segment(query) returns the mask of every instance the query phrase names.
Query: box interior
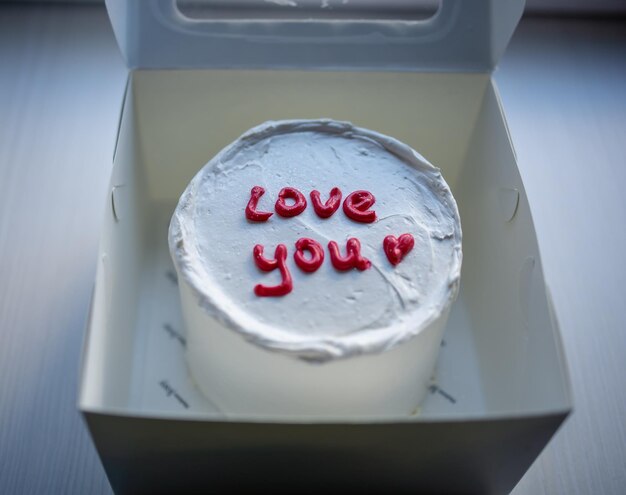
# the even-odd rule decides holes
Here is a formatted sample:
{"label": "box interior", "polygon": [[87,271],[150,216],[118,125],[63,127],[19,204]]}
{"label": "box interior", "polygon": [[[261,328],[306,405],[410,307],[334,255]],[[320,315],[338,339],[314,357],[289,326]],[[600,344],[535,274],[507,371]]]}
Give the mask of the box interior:
{"label": "box interior", "polygon": [[[131,74],[121,120],[103,232],[90,326],[86,343],[80,402],[82,410],[157,417],[228,418],[195,388],[187,372],[184,356],[185,344],[176,277],[167,249],[167,231],[171,214],[188,181],[217,152],[248,129],[267,120],[326,117],[346,121],[396,137],[412,146],[441,170],[457,200],[462,220],[464,256],[461,289],[448,323],[431,392],[416,415],[404,419],[412,421],[516,416],[569,410],[570,398],[556,325],[546,291],[532,219],[495,88],[488,74],[195,70],[136,71]],[[302,418],[258,418],[251,415],[248,420]]]}

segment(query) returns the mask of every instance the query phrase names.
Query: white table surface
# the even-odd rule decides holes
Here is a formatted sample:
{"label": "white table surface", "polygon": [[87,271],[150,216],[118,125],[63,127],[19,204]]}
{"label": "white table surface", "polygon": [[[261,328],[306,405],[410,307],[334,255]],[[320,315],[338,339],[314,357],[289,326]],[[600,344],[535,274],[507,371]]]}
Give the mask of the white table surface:
{"label": "white table surface", "polygon": [[[95,494],[112,492],[76,406],[78,370],[84,325],[96,267],[97,245],[126,70],[102,7],[74,7],[0,6],[0,494]],[[524,19],[496,74],[537,230],[545,272],[559,318],[574,391],[575,411],[514,490],[514,495],[559,494],[626,494],[626,238],[626,22]]]}

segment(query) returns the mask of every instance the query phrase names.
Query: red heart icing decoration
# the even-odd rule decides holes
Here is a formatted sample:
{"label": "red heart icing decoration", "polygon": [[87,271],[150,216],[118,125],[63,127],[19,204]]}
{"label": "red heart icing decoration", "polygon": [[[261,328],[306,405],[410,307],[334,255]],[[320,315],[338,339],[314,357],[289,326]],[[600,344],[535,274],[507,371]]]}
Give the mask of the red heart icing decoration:
{"label": "red heart icing decoration", "polygon": [[393,266],[398,265],[406,255],[413,249],[415,242],[413,237],[410,233],[405,233],[396,238],[395,236],[391,235],[385,237],[383,243],[383,247],[388,259]]}

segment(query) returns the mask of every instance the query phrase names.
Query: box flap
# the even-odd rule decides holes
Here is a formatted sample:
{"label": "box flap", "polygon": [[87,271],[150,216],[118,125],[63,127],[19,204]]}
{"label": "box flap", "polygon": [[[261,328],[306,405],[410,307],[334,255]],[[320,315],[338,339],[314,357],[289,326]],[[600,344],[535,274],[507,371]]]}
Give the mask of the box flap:
{"label": "box flap", "polygon": [[[521,16],[525,0],[440,0],[438,8],[432,17],[422,20],[411,18],[397,8],[399,4],[411,5],[411,0],[389,2],[378,8],[379,16],[360,17],[357,13],[351,19],[328,16],[312,17],[309,10],[303,9],[301,19],[297,14],[299,6],[313,4],[305,0],[275,1],[269,2],[292,8],[289,18],[258,16],[259,8],[267,2],[259,1],[256,9],[245,9],[237,16],[191,17],[181,12],[178,0],[105,0],[119,46],[130,68],[276,68],[287,67],[480,72],[492,71],[504,51]],[[384,9],[396,5],[396,15],[384,15]],[[333,7],[330,1],[321,1],[321,7]],[[346,0],[337,4],[350,5]]]}

